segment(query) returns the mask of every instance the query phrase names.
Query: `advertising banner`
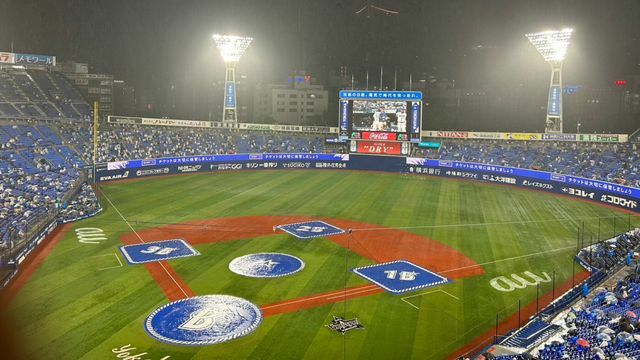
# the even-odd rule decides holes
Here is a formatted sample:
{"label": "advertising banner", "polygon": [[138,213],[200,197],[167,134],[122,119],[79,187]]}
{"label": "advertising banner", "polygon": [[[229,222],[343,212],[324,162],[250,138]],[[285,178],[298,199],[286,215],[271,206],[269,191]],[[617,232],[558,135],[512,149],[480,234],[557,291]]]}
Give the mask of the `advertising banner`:
{"label": "advertising banner", "polygon": [[418,91],[379,91],[357,90],[340,90],[339,95],[340,99],[365,100],[402,100],[407,101],[418,100],[422,100],[422,92]]}
{"label": "advertising banner", "polygon": [[262,161],[287,161],[291,160],[298,161],[302,160],[307,161],[338,161],[345,162],[349,160],[349,154],[325,154],[303,153],[271,154],[233,154],[211,155],[188,156],[182,157],[172,157],[153,159],[144,159],[123,161],[111,162],[107,163],[106,169],[110,170],[115,169],[134,169],[144,167],[172,165],[220,163],[231,162]]}
{"label": "advertising banner", "polygon": [[593,142],[612,143],[627,142],[628,140],[628,135],[624,134],[578,134],[578,141]]}
{"label": "advertising banner", "polygon": [[369,141],[357,141],[357,152],[360,153],[373,154],[396,155],[401,155],[401,143],[395,142]]}
{"label": "advertising banner", "polygon": [[228,108],[235,108],[236,106],[236,101],[235,86],[233,82],[228,82],[226,83],[225,100],[225,107]]}
{"label": "advertising banner", "polygon": [[348,122],[349,116],[348,112],[349,108],[349,102],[346,100],[341,100],[340,103],[340,130],[343,131],[348,131]]}
{"label": "advertising banner", "polygon": [[15,53],[15,64],[34,65],[39,65],[56,66],[56,57],[54,56],[43,55],[27,54],[23,54]]}
{"label": "advertising banner", "polygon": [[562,112],[561,103],[562,90],[561,87],[556,85],[551,87],[549,94],[547,110],[547,114],[551,116],[560,116]]}
{"label": "advertising banner", "polygon": [[464,138],[468,138],[468,132],[464,131],[439,131],[436,133],[436,137],[453,138],[460,138],[460,139]]}
{"label": "advertising banner", "polygon": [[202,156],[124,161],[117,162],[96,168],[96,180],[100,182],[130,179],[161,175],[209,172],[249,170],[292,169],[347,169],[349,162],[349,154],[237,154],[239,155]]}
{"label": "advertising banner", "polygon": [[476,132],[454,131],[438,131],[429,130],[421,132],[423,137],[461,138],[478,139],[493,139],[527,141],[576,141],[589,142],[612,143],[623,143],[628,141],[629,136],[626,134],[590,134],[548,133],[515,133],[493,132]]}
{"label": "advertising banner", "polygon": [[211,127],[211,122],[207,121],[184,120],[168,119],[146,118],[141,118],[141,124],[146,125],[166,126],[181,127],[190,127],[207,128]]}
{"label": "advertising banner", "polygon": [[379,132],[362,132],[362,139],[369,140],[384,140],[395,141],[396,139],[396,133]]}
{"label": "advertising banner", "polygon": [[0,52],[0,63],[14,64],[15,62],[15,54],[13,53],[4,52]]}
{"label": "advertising banner", "polygon": [[108,123],[121,124],[142,124],[142,118],[131,117],[115,116],[109,116],[108,119]]}
{"label": "advertising banner", "polygon": [[468,138],[475,139],[501,139],[501,133],[497,132],[469,132],[468,134]]}
{"label": "advertising banner", "polygon": [[432,160],[420,158],[407,158],[408,172],[418,174],[453,177],[514,185],[548,191],[612,205],[634,211],[640,212],[640,189],[599,181],[539,171],[490,165],[450,161]]}
{"label": "advertising banner", "polygon": [[412,102],[411,121],[411,133],[414,134],[420,134],[421,130],[421,106],[420,102]]}
{"label": "advertising banner", "polygon": [[312,126],[288,125],[265,124],[247,123],[227,123],[196,120],[166,119],[134,117],[118,116],[108,115],[107,123],[118,124],[136,124],[152,126],[165,126],[186,127],[209,128],[232,129],[267,131],[300,132],[304,132],[330,134],[338,134],[338,127]]}
{"label": "advertising banner", "polygon": [[534,141],[541,140],[542,140],[542,134],[538,133],[503,133],[503,139],[508,140]]}
{"label": "advertising banner", "polygon": [[577,135],[575,134],[550,133],[544,133],[546,134],[542,134],[542,140],[557,141],[576,141],[577,139]]}

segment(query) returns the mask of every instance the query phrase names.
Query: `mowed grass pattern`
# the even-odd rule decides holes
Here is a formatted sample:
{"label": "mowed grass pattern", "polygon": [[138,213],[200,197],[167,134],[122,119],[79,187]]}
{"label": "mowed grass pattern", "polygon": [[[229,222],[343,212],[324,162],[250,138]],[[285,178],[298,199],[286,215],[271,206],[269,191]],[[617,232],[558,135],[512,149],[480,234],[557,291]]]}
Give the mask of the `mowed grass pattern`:
{"label": "mowed grass pattern", "polygon": [[[508,293],[497,292],[488,283],[493,277],[526,271],[555,273],[557,283],[570,279],[578,227],[584,226],[586,233],[597,237],[599,223],[601,239],[613,233],[614,217],[618,231],[638,224],[636,219],[604,207],[538,192],[472,182],[391,174],[303,170],[189,175],[110,184],[100,188],[136,230],[188,221],[224,217],[272,215],[298,215],[340,218],[399,228],[442,242],[460,251],[484,266],[485,275],[456,281],[438,288],[450,294],[438,291],[408,299],[417,309],[403,302],[400,297],[385,293],[267,318],[254,334],[227,343],[203,347],[177,347],[156,342],[144,332],[143,321],[150,312],[168,301],[143,266],[116,267],[120,235],[132,231],[106,199],[101,199],[106,211],[96,217],[76,223],[73,227],[100,227],[109,239],[99,244],[80,244],[71,230],[9,306],[28,357],[36,359],[116,359],[111,350],[129,344],[152,360],[167,356],[171,359],[307,359],[330,358],[365,359],[441,359],[494,325],[496,312],[503,318],[515,312],[518,299],[525,305],[535,300],[536,289],[532,287]],[[365,281],[345,270],[372,263],[323,238],[302,242],[282,233],[264,237],[197,246],[202,256],[171,261],[173,268],[197,294],[227,294],[243,297],[260,305],[366,283]],[[274,279],[244,279],[228,271],[228,261],[244,254],[266,251],[285,252],[303,258],[307,265],[304,271],[290,277]],[[367,329],[342,336],[325,329],[333,315],[358,317]],[[542,292],[551,291],[551,285],[543,283]]]}

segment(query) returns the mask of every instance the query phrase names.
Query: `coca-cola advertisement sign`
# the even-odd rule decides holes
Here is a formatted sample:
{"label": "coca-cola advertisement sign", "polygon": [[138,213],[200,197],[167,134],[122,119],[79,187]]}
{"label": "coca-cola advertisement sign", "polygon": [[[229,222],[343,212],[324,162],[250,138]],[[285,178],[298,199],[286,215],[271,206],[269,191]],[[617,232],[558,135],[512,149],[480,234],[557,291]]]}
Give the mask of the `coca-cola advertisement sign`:
{"label": "coca-cola advertisement sign", "polygon": [[362,133],[362,137],[363,139],[376,140],[389,140],[393,141],[396,140],[396,134],[394,133],[382,132],[364,132]]}
{"label": "coca-cola advertisement sign", "polygon": [[401,154],[401,143],[397,142],[391,142],[369,141],[359,141],[357,144],[357,149],[358,153],[380,154],[399,155]]}

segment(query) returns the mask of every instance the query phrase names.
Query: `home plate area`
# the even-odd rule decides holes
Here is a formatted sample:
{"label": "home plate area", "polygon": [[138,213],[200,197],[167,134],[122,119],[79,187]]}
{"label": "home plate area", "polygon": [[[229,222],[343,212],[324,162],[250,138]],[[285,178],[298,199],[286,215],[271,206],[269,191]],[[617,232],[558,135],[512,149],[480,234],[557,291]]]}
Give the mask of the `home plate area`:
{"label": "home plate area", "polygon": [[256,330],[262,321],[262,313],[256,305],[244,299],[227,295],[204,295],[178,300],[162,306],[149,315],[145,322],[145,330],[152,337],[158,340],[169,344],[189,346],[198,346],[216,344],[235,339],[249,334]]}
{"label": "home plate area", "polygon": [[405,260],[399,260],[390,262],[372,265],[353,269],[353,272],[393,294],[400,294],[446,283],[450,281],[444,277]]}

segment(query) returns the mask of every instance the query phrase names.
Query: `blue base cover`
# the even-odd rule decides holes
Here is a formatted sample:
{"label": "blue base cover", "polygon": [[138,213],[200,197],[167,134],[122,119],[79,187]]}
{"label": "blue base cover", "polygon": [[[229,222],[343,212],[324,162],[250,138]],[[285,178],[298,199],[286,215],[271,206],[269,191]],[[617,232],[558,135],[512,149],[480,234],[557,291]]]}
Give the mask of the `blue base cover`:
{"label": "blue base cover", "polygon": [[322,221],[310,221],[298,223],[281,225],[275,227],[300,239],[309,239],[319,237],[323,237],[341,234],[345,232],[344,230]]}
{"label": "blue base cover", "polygon": [[399,260],[390,262],[372,265],[353,269],[353,272],[394,294],[398,294],[418,290],[424,288],[446,283],[450,280],[444,277],[405,260]]}

